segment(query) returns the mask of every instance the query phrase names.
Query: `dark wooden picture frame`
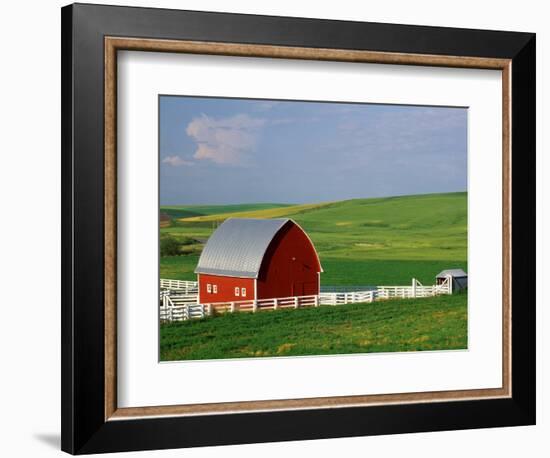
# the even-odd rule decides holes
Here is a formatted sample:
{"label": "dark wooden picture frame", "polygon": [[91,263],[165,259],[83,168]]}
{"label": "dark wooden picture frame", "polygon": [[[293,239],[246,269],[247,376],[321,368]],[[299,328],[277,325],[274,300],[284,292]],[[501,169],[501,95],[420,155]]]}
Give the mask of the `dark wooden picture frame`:
{"label": "dark wooden picture frame", "polygon": [[[535,170],[535,34],[352,22],[77,4],[62,8],[62,434],[62,450],[75,454],[321,438],[535,424]],[[321,398],[117,409],[116,392],[116,58],[118,50],[152,51],[316,60],[497,69],[502,71],[503,91],[503,291],[503,387],[496,389]]]}

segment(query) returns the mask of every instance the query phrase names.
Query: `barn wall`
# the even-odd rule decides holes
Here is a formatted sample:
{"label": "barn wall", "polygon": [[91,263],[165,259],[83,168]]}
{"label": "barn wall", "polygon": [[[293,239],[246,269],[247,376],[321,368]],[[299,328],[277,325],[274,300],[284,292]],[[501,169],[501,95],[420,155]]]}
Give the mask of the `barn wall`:
{"label": "barn wall", "polygon": [[279,232],[270,245],[264,257],[257,284],[258,299],[319,294],[319,277],[320,267],[315,250],[306,234],[297,225],[289,224]]}
{"label": "barn wall", "polygon": [[[199,290],[199,302],[204,303],[223,302],[240,301],[254,299],[254,279],[250,278],[246,278],[219,276],[207,274],[198,274]],[[235,287],[242,288],[246,288],[246,297],[241,297],[243,295],[235,296]],[[207,287],[208,284],[215,285],[217,286],[217,293],[212,292],[208,294]]]}

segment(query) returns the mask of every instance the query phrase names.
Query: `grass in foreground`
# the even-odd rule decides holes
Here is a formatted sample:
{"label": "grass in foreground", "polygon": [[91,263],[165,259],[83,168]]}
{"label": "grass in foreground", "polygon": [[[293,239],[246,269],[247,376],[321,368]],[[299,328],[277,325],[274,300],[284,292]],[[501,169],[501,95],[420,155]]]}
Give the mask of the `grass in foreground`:
{"label": "grass in foreground", "polygon": [[257,313],[238,313],[192,321],[163,324],[160,329],[160,356],[163,361],[217,359],[234,358],[315,355],[462,349],[467,349],[467,294],[419,299],[382,301],[369,304],[355,304],[291,310],[266,311]]}

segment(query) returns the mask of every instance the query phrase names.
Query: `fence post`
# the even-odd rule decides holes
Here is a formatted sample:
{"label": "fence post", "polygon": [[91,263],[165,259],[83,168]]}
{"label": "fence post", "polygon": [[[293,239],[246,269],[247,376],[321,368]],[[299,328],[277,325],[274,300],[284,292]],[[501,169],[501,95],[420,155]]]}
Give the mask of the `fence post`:
{"label": "fence post", "polygon": [[314,298],[314,307],[318,307],[319,305],[319,295],[315,295]]}
{"label": "fence post", "polygon": [[277,310],[278,308],[278,300],[276,297],[274,300],[274,310]]}
{"label": "fence post", "polygon": [[414,277],[412,280],[412,297],[415,298],[416,298],[416,287],[417,285],[416,280]]}
{"label": "fence post", "polygon": [[257,300],[255,299],[253,300],[253,304],[252,311],[255,312],[257,311],[258,304],[257,306]]}
{"label": "fence post", "polygon": [[296,296],[294,296],[294,308],[296,308],[297,310],[298,306],[298,297]]}

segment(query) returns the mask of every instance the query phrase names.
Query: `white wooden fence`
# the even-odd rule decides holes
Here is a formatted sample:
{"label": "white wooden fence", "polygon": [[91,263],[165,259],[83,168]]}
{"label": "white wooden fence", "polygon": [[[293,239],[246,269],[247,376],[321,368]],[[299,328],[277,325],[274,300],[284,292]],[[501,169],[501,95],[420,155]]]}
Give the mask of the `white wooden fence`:
{"label": "white wooden fence", "polygon": [[307,296],[298,296],[279,298],[252,300],[205,304],[209,312],[221,313],[228,312],[254,312],[262,310],[275,310],[285,308],[290,308],[315,307],[319,305],[319,295],[309,295]]}
{"label": "white wooden fence", "polygon": [[160,287],[161,291],[164,290],[183,292],[186,294],[194,292],[198,292],[198,282],[194,281],[175,280],[165,279],[160,279]]}
{"label": "white wooden fence", "polygon": [[202,304],[187,304],[180,306],[160,306],[160,318],[161,322],[165,322],[178,321],[188,320],[196,318],[203,318],[207,315],[206,311],[206,307]]}
{"label": "white wooden fence", "polygon": [[443,283],[439,285],[424,286],[417,280],[413,278],[411,286],[377,286],[377,292],[379,297],[388,299],[391,298],[411,298],[426,297],[444,294],[451,294],[452,281],[452,277],[447,277]]}
{"label": "white wooden fence", "polygon": [[162,296],[162,302],[160,308],[160,318],[161,322],[170,321],[180,321],[195,318],[202,318],[214,314],[218,314],[238,312],[256,312],[262,310],[275,310],[285,308],[291,308],[314,307],[319,305],[319,296],[315,295],[268,299],[240,301],[217,303],[198,304],[194,295],[187,295],[171,296],[167,294]]}
{"label": "white wooden fence", "polygon": [[367,291],[345,292],[324,292],[320,293],[319,298],[319,303],[322,305],[340,305],[345,304],[366,302],[369,303],[374,301],[377,296],[376,291],[372,290]]}
{"label": "white wooden fence", "polygon": [[179,294],[161,293],[161,307],[175,307],[192,304],[198,304],[198,296],[195,294]]}
{"label": "white wooden fence", "polygon": [[412,284],[408,286],[380,286],[366,291],[344,292],[321,292],[319,296],[319,301],[321,305],[336,305],[365,302],[369,303],[377,300],[401,298],[412,298],[427,297],[452,293],[452,277],[447,277],[441,285],[424,286],[417,280],[412,278]]}
{"label": "white wooden fence", "polygon": [[279,298],[212,303],[198,304],[198,293],[184,294],[181,288],[177,290],[161,290],[160,299],[160,318],[161,322],[187,320],[195,318],[203,318],[217,313],[255,312],[263,310],[275,310],[285,308],[291,308],[316,307],[320,305],[340,305],[356,303],[369,303],[379,300],[401,298],[411,298],[426,297],[452,293],[452,277],[447,277],[441,285],[424,286],[414,278],[410,286],[379,286],[375,289],[365,291],[343,292],[322,292],[318,295],[298,296]]}

